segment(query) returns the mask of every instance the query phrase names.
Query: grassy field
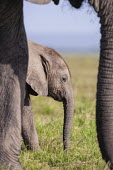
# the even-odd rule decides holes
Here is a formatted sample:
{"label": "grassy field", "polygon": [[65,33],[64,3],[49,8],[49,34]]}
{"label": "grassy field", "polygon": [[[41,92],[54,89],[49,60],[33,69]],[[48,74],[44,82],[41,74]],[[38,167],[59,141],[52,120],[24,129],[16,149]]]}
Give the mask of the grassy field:
{"label": "grassy field", "polygon": [[62,142],[62,134],[63,114],[63,110],[62,103],[57,102],[50,98],[38,96],[39,97],[32,97],[32,102],[35,119],[37,130],[39,137],[40,145],[42,150],[34,153],[27,151],[24,145],[21,153],[20,160],[25,170],[69,170],[101,170],[105,169],[105,164],[101,157],[96,136],[95,117],[95,105],[96,83],[98,63],[98,59],[97,55],[85,56],[81,56],[77,57],[74,55],[70,55],[69,57],[65,57],[70,69],[72,76],[72,80],[74,92],[75,102],[74,118],[73,123],[71,137],[70,149],[67,153],[63,151]]}

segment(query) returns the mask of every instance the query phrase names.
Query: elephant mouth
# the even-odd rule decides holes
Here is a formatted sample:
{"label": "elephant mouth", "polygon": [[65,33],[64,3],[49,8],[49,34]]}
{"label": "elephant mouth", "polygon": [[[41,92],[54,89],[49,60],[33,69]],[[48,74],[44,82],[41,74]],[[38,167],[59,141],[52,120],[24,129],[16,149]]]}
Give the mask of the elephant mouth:
{"label": "elephant mouth", "polygon": [[54,100],[61,102],[62,102],[63,99],[62,99],[60,95],[55,96],[57,95],[56,94],[52,96]]}
{"label": "elephant mouth", "polygon": [[53,98],[55,100],[61,102],[63,101],[63,99],[60,91],[59,90],[56,94],[54,91],[50,92],[49,90],[48,96]]}
{"label": "elephant mouth", "polygon": [[57,5],[59,4],[59,0],[53,0],[54,4]]}
{"label": "elephant mouth", "polygon": [[61,102],[62,102],[62,99],[60,98],[54,98],[54,100]]}

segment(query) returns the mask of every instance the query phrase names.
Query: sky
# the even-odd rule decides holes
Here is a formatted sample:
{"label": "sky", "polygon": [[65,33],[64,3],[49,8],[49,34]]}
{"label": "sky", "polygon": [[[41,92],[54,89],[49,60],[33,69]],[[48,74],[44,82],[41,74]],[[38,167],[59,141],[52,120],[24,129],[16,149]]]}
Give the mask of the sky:
{"label": "sky", "polygon": [[62,52],[98,52],[99,50],[100,38],[100,28],[99,19],[96,14],[92,7],[91,7],[86,3],[84,3],[82,7],[78,10],[70,6],[70,5],[67,0],[60,0],[60,5],[56,6],[52,1],[50,4],[45,5],[41,5],[33,4],[28,2],[24,2],[24,16],[25,26],[27,34],[28,39],[32,40],[33,41],[42,45],[50,47]]}

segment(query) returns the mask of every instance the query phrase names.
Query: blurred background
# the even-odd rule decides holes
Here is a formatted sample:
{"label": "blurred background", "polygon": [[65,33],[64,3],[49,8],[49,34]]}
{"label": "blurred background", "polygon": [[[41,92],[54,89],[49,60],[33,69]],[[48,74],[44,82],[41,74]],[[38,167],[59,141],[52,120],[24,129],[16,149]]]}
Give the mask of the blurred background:
{"label": "blurred background", "polygon": [[100,35],[100,28],[99,19],[97,15],[93,9],[86,3],[84,3],[82,7],[78,10],[71,7],[69,3],[65,0],[61,0],[59,6],[54,5],[53,1],[50,4],[46,5],[38,5],[32,4],[28,2],[24,2],[24,13],[25,25],[28,39],[29,39],[35,42],[46,46],[51,47],[59,51],[60,52],[69,53],[67,52],[76,53],[74,52],[81,53],[99,53]]}

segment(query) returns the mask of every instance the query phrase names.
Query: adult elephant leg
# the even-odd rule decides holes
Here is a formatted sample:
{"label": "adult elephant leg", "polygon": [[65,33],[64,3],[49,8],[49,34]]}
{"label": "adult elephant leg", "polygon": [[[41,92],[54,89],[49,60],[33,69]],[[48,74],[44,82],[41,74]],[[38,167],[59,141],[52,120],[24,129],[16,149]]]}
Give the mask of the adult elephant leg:
{"label": "adult elephant leg", "polygon": [[101,24],[101,32],[102,36],[101,41],[101,50],[100,55],[99,72],[98,77],[97,94],[97,99],[96,118],[97,128],[97,132],[99,143],[100,148],[103,158],[107,162],[109,162],[110,168],[113,169],[113,2],[111,1],[101,1],[100,5],[100,9],[101,9],[99,13]]}
{"label": "adult elephant leg", "polygon": [[27,71],[27,64],[28,60],[27,45],[26,37],[23,22],[23,1],[21,0],[6,0],[0,2],[1,7],[0,8],[0,170],[9,169],[21,169],[21,166],[19,162],[18,157],[20,153],[21,145],[21,112],[23,107],[23,103],[25,87],[25,83]]}
{"label": "adult elephant leg", "polygon": [[34,120],[34,119],[31,106],[30,97],[28,93],[26,91],[26,94],[24,102],[24,106],[22,114],[22,135],[24,143],[28,149],[30,149],[34,151],[35,150],[39,150],[40,148],[37,134],[35,125]]}
{"label": "adult elephant leg", "polygon": [[[8,57],[8,61],[3,59],[1,63],[0,64],[0,162],[0,166],[2,166],[2,164],[6,164],[12,168],[20,168],[20,163],[19,165],[18,157],[20,153],[21,145],[21,111],[23,107],[23,101],[20,99],[24,98],[25,81],[26,77],[27,67],[27,55],[25,55],[23,60],[23,50],[19,49],[19,45],[14,45],[14,47],[10,49],[4,49],[9,53]],[[12,55],[10,57],[10,52],[11,54],[13,50],[14,59],[13,60]],[[2,56],[6,57],[6,52],[3,52],[5,55]],[[17,68],[14,67],[17,66]]]}
{"label": "adult elephant leg", "polygon": [[[6,75],[5,74],[5,73],[0,76],[0,81],[2,82],[0,88],[0,169],[4,169],[3,164],[5,167],[12,168],[19,168],[21,167],[18,160],[18,155],[20,154],[21,140],[21,100],[20,95],[23,90],[21,92],[20,85],[20,84],[17,76],[15,75],[12,76],[11,70],[13,69],[9,66],[9,68],[0,65],[0,70],[4,71],[4,73],[6,69],[8,72],[7,74],[11,76],[10,78]],[[6,80],[4,80],[4,75],[5,77]]]}

